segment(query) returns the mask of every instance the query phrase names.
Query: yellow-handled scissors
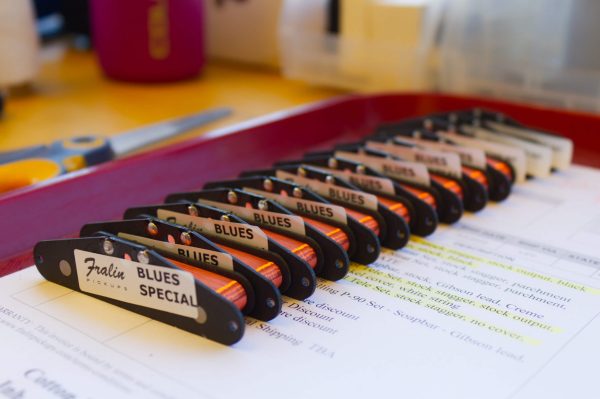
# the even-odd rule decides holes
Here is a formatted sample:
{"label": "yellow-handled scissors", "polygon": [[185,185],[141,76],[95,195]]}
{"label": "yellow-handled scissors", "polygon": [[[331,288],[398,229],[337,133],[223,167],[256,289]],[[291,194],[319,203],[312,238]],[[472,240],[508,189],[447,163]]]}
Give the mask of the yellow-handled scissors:
{"label": "yellow-handled scissors", "polygon": [[128,154],[138,149],[180,134],[186,131],[226,116],[231,113],[231,108],[220,108],[161,122],[152,125],[146,126],[109,138],[97,136],[82,136],[65,140],[57,141],[49,145],[36,146],[14,151],[0,153],[0,193],[37,183],[72,171],[111,160]]}

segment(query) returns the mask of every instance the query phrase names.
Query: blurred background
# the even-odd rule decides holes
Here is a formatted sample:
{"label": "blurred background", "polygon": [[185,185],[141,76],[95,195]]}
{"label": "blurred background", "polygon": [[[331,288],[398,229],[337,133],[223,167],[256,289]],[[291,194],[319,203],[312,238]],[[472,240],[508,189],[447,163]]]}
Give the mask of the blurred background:
{"label": "blurred background", "polygon": [[0,88],[5,116],[0,120],[0,151],[90,132],[111,134],[153,121],[190,113],[209,106],[232,106],[236,111],[224,124],[349,92],[449,92],[507,99],[595,113],[600,111],[600,24],[600,1],[591,0],[128,0],[0,0]]}

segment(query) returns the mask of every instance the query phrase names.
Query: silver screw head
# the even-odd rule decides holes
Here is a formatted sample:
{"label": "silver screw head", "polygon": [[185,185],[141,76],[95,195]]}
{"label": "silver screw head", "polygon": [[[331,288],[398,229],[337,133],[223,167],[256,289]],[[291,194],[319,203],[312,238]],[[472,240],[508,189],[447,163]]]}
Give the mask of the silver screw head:
{"label": "silver screw head", "polygon": [[232,204],[233,204],[237,203],[238,199],[237,194],[233,191],[229,191],[227,195],[227,200]]}
{"label": "silver screw head", "polygon": [[220,218],[220,220],[227,222],[231,221],[230,220],[229,216],[227,215],[222,215]]}
{"label": "silver screw head", "polygon": [[181,242],[185,245],[191,245],[192,241],[192,240],[191,236],[189,232],[182,232],[180,236],[180,238]]}
{"label": "silver screw head", "polygon": [[147,250],[142,250],[137,253],[137,259],[140,263],[144,264],[148,264],[150,262],[150,258],[149,254]]}
{"label": "silver screw head", "polygon": [[334,169],[337,168],[338,164],[337,160],[334,158],[329,158],[328,161],[328,165],[329,167]]}
{"label": "silver screw head", "polygon": [[114,248],[113,244],[109,239],[105,239],[103,243],[103,249],[104,253],[108,255],[112,255],[114,252]]}
{"label": "silver screw head", "polygon": [[194,205],[189,205],[187,209],[188,209],[188,211],[189,215],[193,216],[197,216],[199,215],[198,210]]}
{"label": "silver screw head", "polygon": [[266,191],[270,192],[273,191],[273,181],[270,179],[265,179],[263,182],[263,187]]}
{"label": "silver screw head", "polygon": [[433,121],[430,119],[425,119],[423,122],[424,128],[428,130],[433,130]]}
{"label": "silver screw head", "polygon": [[72,268],[70,263],[66,260],[61,260],[59,263],[59,269],[62,274],[67,277],[71,275],[72,271]]}
{"label": "silver screw head", "polygon": [[356,167],[356,172],[360,174],[364,174],[366,171],[366,169],[364,165],[361,164]]}
{"label": "silver screw head", "polygon": [[258,202],[258,206],[259,210],[263,210],[264,211],[268,210],[268,202],[265,200],[263,199]]}
{"label": "silver screw head", "polygon": [[149,234],[154,236],[158,234],[158,229],[157,225],[153,222],[149,222],[147,226],[147,231]]}
{"label": "silver screw head", "polygon": [[227,324],[229,331],[233,333],[234,332],[236,332],[239,328],[239,326],[237,322],[233,321],[229,321]]}
{"label": "silver screw head", "polygon": [[333,176],[329,175],[327,175],[325,179],[325,182],[329,184],[333,184],[335,180]]}
{"label": "silver screw head", "polygon": [[302,191],[299,187],[295,187],[293,190],[293,196],[297,198],[302,198]]}
{"label": "silver screw head", "polygon": [[195,319],[197,323],[202,324],[206,323],[207,319],[207,315],[206,311],[203,307],[199,306],[197,308],[198,311],[196,319]]}

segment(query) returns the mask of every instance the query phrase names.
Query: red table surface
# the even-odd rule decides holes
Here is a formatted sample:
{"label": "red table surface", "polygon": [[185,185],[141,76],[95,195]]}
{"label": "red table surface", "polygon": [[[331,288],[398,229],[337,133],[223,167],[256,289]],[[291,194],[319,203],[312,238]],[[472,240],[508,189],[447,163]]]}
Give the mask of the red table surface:
{"label": "red table surface", "polygon": [[591,166],[600,167],[600,116],[479,98],[436,94],[385,94],[372,96],[347,96],[274,114],[208,133],[198,138],[161,149],[79,171],[40,185],[19,190],[0,197],[0,277],[32,264],[31,249],[40,240],[75,236],[83,224],[94,221],[119,219],[127,207],[161,202],[168,193],[200,188],[207,181],[233,177],[243,170],[268,166],[275,160],[297,156],[308,149],[326,145],[334,141],[351,140],[372,131],[378,124],[435,112],[484,107],[504,112],[522,123],[561,133],[575,142],[575,163]]}

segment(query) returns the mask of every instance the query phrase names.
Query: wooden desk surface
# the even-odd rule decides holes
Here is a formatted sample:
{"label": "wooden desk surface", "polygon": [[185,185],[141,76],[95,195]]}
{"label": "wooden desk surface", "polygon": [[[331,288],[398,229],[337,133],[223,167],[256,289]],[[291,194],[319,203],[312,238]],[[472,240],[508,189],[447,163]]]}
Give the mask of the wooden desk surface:
{"label": "wooden desk surface", "polygon": [[342,93],[335,90],[312,87],[302,83],[286,80],[275,72],[255,67],[224,63],[210,63],[201,76],[193,80],[173,83],[143,85],[109,80],[103,76],[93,53],[81,53],[69,51],[56,57],[57,49],[52,49],[55,60],[44,62],[34,87],[34,94],[7,100],[4,118],[0,122],[0,151],[8,150],[41,143],[48,143],[58,139],[87,134],[111,135],[149,123],[186,114],[213,107],[228,106],[234,108],[234,115],[185,134],[164,144],[194,136],[215,128],[291,107],[332,97]]}

